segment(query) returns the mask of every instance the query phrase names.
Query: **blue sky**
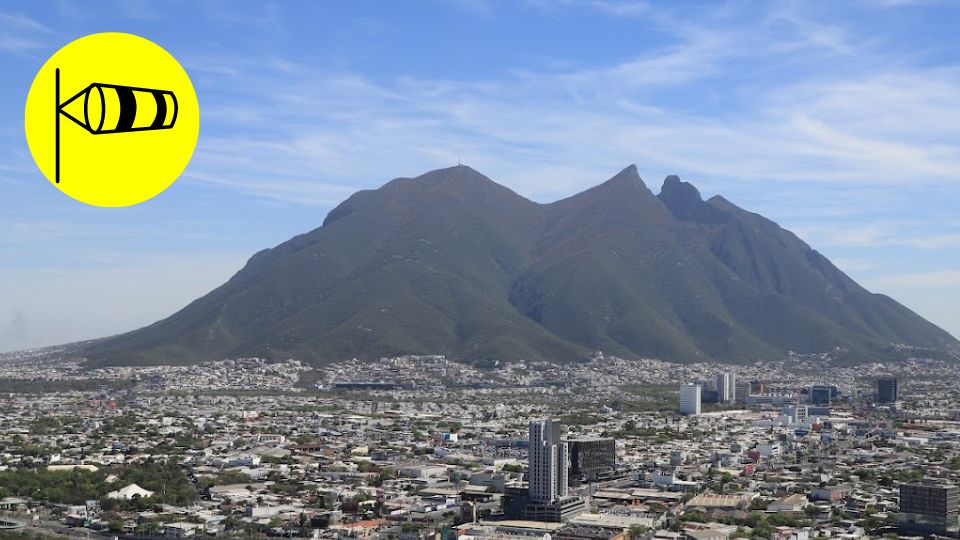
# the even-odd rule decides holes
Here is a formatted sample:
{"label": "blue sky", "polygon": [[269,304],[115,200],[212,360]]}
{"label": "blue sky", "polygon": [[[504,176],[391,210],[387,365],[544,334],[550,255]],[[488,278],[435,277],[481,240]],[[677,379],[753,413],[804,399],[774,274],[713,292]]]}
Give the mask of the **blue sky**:
{"label": "blue sky", "polygon": [[[960,7],[953,2],[895,0],[833,1],[651,2],[588,0],[467,0],[387,2],[65,1],[0,3],[0,68],[3,74],[0,133],[0,351],[40,346],[122,332],[162,318],[229,278],[253,252],[319,226],[328,211],[354,191],[463,161],[532,200],[549,202],[599,183],[632,162],[655,193],[666,175],[675,173],[698,186],[705,196],[719,194],[796,232],[870,290],[889,294],[956,335],[960,331],[960,152]],[[31,80],[46,58],[72,39],[102,31],[130,32],[155,41],[179,59],[192,78],[200,99],[202,122],[197,152],[181,179],[157,198],[129,209],[102,209],[75,203],[46,182],[33,165],[22,134],[23,106]]]}

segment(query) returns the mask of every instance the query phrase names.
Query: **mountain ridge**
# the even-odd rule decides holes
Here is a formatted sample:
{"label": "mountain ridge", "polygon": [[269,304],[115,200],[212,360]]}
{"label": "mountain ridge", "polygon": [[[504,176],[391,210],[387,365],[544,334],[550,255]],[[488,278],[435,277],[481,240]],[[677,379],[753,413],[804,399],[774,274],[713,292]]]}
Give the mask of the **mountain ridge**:
{"label": "mountain ridge", "polygon": [[473,363],[527,359],[578,360],[597,350],[624,357],[653,357],[677,361],[715,360],[741,362],[780,357],[789,351],[816,353],[840,348],[850,362],[889,357],[899,343],[932,349],[957,345],[953,337],[891,299],[866,291],[793,233],[716,195],[704,201],[696,187],[671,174],[655,196],[632,164],[599,185],[550,204],[533,202],[466,166],[435,170],[414,178],[397,178],[376,189],[356,192],[329,212],[320,227],[255,254],[229,281],[167,318],[144,328],[99,341],[83,351],[93,365],[187,363],[233,356],[290,357],[316,362],[410,354],[442,354]]}

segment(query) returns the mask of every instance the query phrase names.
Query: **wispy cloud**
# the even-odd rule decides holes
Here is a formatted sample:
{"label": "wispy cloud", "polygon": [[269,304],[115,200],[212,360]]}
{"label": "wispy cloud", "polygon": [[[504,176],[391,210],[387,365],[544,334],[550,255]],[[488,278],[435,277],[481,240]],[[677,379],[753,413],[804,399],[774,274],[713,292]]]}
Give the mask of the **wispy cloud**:
{"label": "wispy cloud", "polygon": [[27,16],[21,14],[0,12],[0,25],[5,29],[14,29],[24,31],[29,31],[50,34],[55,33],[52,29],[36,20]]}
{"label": "wispy cloud", "polygon": [[960,228],[942,220],[932,220],[925,218],[918,218],[914,221],[902,220],[881,220],[865,223],[851,223],[840,226],[822,223],[809,225],[795,229],[798,234],[819,245],[852,248],[870,248],[893,247],[932,251],[960,247]]}
{"label": "wispy cloud", "polygon": [[874,270],[878,267],[875,261],[868,259],[848,257],[836,257],[831,260],[836,266],[846,273],[860,273]]}
{"label": "wispy cloud", "polygon": [[1,225],[0,230],[0,245],[16,243],[20,244],[44,242],[52,240],[73,239],[85,237],[110,235],[115,236],[117,232],[101,227],[80,227],[62,222],[30,221],[20,221]]}
{"label": "wispy cloud", "polygon": [[[953,68],[912,67],[887,61],[890,68],[881,75],[869,70],[874,53],[833,22],[821,23],[784,3],[756,18],[719,10],[692,19],[641,4],[621,5],[626,15],[642,13],[665,25],[678,20],[676,42],[618,64],[557,72],[515,71],[511,78],[458,81],[408,77],[374,81],[358,74],[343,73],[312,77],[307,67],[273,58],[207,58],[193,63],[209,75],[246,81],[247,90],[210,109],[215,120],[246,134],[221,136],[208,141],[209,158],[199,157],[196,177],[265,196],[328,205],[326,194],[297,198],[307,175],[321,187],[378,183],[398,169],[411,172],[447,164],[459,155],[528,195],[543,199],[590,184],[621,164],[637,161],[642,169],[658,175],[676,171],[711,178],[720,185],[732,181],[864,185],[931,184],[953,182],[960,165],[960,146],[956,143],[960,122],[960,74]],[[740,63],[775,65],[781,58],[818,60],[843,57],[843,67],[862,64],[865,68],[824,72],[809,80],[766,81],[751,97],[705,93],[702,99],[718,101],[709,113],[673,106],[662,97],[674,90],[694,93],[730,76]],[[276,188],[250,190],[265,173],[257,164],[283,165]],[[536,176],[529,171],[556,172],[559,168],[576,172],[560,179]],[[730,114],[715,113],[729,102]],[[260,142],[246,132],[266,134]]]}
{"label": "wispy cloud", "polygon": [[875,284],[884,287],[909,288],[951,288],[960,287],[960,269],[944,269],[935,271],[901,274],[877,277],[871,280]]}
{"label": "wispy cloud", "polygon": [[51,28],[28,16],[16,13],[0,12],[0,51],[15,54],[22,54],[31,52],[44,46],[45,40],[55,33]]}

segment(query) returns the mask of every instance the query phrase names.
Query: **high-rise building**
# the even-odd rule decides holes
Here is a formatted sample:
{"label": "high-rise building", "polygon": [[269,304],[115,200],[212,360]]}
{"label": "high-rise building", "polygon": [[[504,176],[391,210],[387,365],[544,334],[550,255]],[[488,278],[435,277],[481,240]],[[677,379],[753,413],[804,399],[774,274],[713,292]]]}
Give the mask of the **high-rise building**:
{"label": "high-rise building", "polygon": [[721,372],[716,377],[716,389],[718,393],[718,402],[725,403],[735,401],[736,397],[736,377],[734,373],[726,372]]}
{"label": "high-rise building", "polygon": [[606,475],[608,476],[615,470],[616,462],[616,447],[615,440],[611,438],[578,438],[568,440],[570,456],[570,482],[575,483],[583,481],[596,481]]}
{"label": "high-rise building", "polygon": [[904,484],[900,485],[899,526],[901,533],[926,535],[931,534],[942,534],[955,535],[960,527],[958,519],[958,503],[960,503],[960,490],[956,485],[925,482],[921,483]]}
{"label": "high-rise building", "polygon": [[687,415],[697,415],[701,413],[701,387],[697,384],[685,384],[680,386],[680,394],[679,398],[680,406],[680,413]]}
{"label": "high-rise building", "polygon": [[708,384],[700,384],[701,394],[701,404],[714,404],[719,403],[719,395],[717,391],[713,388],[713,383]]}
{"label": "high-rise building", "polygon": [[879,378],[877,382],[877,389],[878,401],[881,403],[893,403],[899,400],[898,389],[898,382],[896,378],[890,377]]}
{"label": "high-rise building", "polygon": [[749,391],[751,395],[762,395],[766,393],[766,387],[765,383],[759,380],[754,380],[749,383],[750,385]]}
{"label": "high-rise building", "polygon": [[560,422],[549,420],[530,421],[529,428],[529,489],[530,497],[533,502],[552,502],[566,496],[568,492],[568,444],[560,439],[563,434],[564,426]]}
{"label": "high-rise building", "polygon": [[548,419],[529,422],[529,452],[528,475],[529,486],[525,493],[507,488],[505,495],[505,514],[520,520],[563,522],[587,510],[586,501],[581,497],[568,495],[568,443],[562,440],[564,426],[559,422]]}
{"label": "high-rise building", "polygon": [[735,397],[738,402],[746,402],[747,397],[751,395],[749,382],[738,382],[735,389]]}
{"label": "high-rise building", "polygon": [[813,385],[810,390],[810,403],[817,405],[830,405],[836,394],[834,390],[837,387],[828,385]]}

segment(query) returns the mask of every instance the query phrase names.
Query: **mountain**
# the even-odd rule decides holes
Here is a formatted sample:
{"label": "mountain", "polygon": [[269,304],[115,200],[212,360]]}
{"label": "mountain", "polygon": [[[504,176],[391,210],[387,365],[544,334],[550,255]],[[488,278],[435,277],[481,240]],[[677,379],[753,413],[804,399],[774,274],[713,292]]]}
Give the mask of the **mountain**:
{"label": "mountain", "polygon": [[683,362],[705,360],[736,362],[783,358],[786,352],[813,353],[836,351],[847,362],[895,358],[905,346],[939,350],[958,344],[952,336],[891,299],[865,290],[794,234],[717,196],[704,201],[695,187],[671,175],[657,196],[651,193],[632,165],[599,186],[551,204],[533,203],[464,165],[391,181],[379,189],[357,192],[329,213],[321,227],[254,255],[229,281],[168,318],[144,328],[93,343],[83,351],[93,365],[187,363],[233,357],[296,358],[316,362],[413,354],[439,354],[473,363],[518,359],[576,361],[597,350],[623,357],[650,357]]}

